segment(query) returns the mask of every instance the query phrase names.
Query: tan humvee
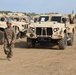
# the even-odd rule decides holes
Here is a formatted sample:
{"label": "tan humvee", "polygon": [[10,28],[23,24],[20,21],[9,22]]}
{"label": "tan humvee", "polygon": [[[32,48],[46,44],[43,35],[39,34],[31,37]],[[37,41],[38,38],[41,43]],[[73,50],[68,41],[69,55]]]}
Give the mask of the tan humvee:
{"label": "tan humvee", "polygon": [[67,34],[68,39],[67,44],[69,45],[73,45],[74,41],[74,37],[75,29],[75,15],[73,14],[69,14],[68,17],[69,21],[67,22],[66,20],[67,32],[68,36]]}
{"label": "tan humvee", "polygon": [[76,25],[76,15],[74,14],[68,14],[69,20],[71,17],[72,22]]}
{"label": "tan humvee", "polygon": [[[67,44],[69,45],[73,45],[74,39],[74,32],[75,28],[74,17],[76,17],[72,14],[64,15],[54,14],[53,16],[52,14],[51,21],[56,21],[60,23],[65,23],[66,27],[67,40]],[[62,20],[57,19],[60,18]]]}
{"label": "tan humvee", "polygon": [[[17,29],[18,27],[19,33],[17,37],[19,38],[21,35],[21,37],[27,34],[25,33],[27,32],[29,23],[26,23],[25,20],[24,22],[20,16],[9,16],[10,20],[11,18],[12,20],[13,27],[17,27],[15,29]],[[18,30],[16,30],[16,31],[17,31]]]}
{"label": "tan humvee", "polygon": [[12,25],[12,26],[15,30],[16,35],[16,39],[17,39],[25,35],[27,31],[28,27],[28,23],[22,22],[16,22],[10,19],[9,16],[0,14],[0,44],[3,40],[3,36],[4,30],[7,26],[6,22],[9,20],[11,21]]}
{"label": "tan humvee", "polygon": [[[53,43],[58,44],[60,49],[65,49],[67,44],[67,40],[66,29],[66,25],[63,20],[62,24],[61,22],[60,24],[61,19],[59,16],[58,21],[59,22],[55,21],[51,21],[51,19],[52,15],[42,15],[39,17],[39,21],[35,23],[30,24],[26,35],[27,37],[27,47],[31,46],[32,44],[32,47],[35,47],[35,43],[41,43],[39,44],[46,43],[44,44],[49,43]],[[63,15],[59,14],[60,15],[62,16]]]}
{"label": "tan humvee", "polygon": [[3,38],[4,30],[7,26],[5,20],[4,22],[3,14],[0,14],[0,44],[3,44]]}
{"label": "tan humvee", "polygon": [[[4,43],[3,42],[3,38],[4,30],[7,26],[6,22],[7,22],[8,19],[4,16],[6,15],[0,14],[0,44]],[[16,30],[16,34],[18,34],[19,33],[17,27],[14,26],[14,24],[12,24],[12,27],[13,25]]]}

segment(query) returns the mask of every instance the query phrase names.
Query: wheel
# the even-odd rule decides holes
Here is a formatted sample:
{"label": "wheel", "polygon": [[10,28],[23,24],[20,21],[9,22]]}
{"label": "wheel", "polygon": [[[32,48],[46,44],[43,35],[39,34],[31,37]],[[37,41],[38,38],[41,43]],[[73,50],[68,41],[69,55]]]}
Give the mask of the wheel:
{"label": "wheel", "polygon": [[35,39],[31,39],[27,38],[27,42],[26,45],[27,43],[27,48],[31,48],[30,47],[34,48],[35,46],[36,40]]}
{"label": "wheel", "polygon": [[26,48],[30,48],[31,46],[27,41],[26,46]]}
{"label": "wheel", "polygon": [[32,39],[32,46],[34,49],[36,41],[36,40]]}
{"label": "wheel", "polygon": [[28,38],[27,37],[26,47],[29,48],[32,46],[32,40]]}
{"label": "wheel", "polygon": [[67,38],[65,32],[64,34],[64,38],[60,39],[59,42],[59,48],[61,49],[65,49],[67,45]]}
{"label": "wheel", "polygon": [[74,33],[70,33],[69,36],[70,40],[67,41],[67,44],[72,46],[74,42]]}
{"label": "wheel", "polygon": [[0,42],[1,46],[2,45],[4,44],[4,40],[2,39]]}
{"label": "wheel", "polygon": [[2,39],[4,39],[3,35],[4,37],[4,32],[2,31],[0,31],[0,45],[3,45],[4,44],[4,40]]}

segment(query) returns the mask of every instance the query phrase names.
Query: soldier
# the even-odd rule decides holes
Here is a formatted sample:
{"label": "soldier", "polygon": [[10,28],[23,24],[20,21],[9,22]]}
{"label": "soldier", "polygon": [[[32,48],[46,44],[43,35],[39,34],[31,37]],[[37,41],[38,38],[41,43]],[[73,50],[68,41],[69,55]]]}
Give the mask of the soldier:
{"label": "soldier", "polygon": [[8,22],[5,24],[7,24],[7,28],[5,28],[4,33],[4,51],[7,56],[7,58],[11,58],[12,54],[12,49],[14,48],[15,38],[15,34],[14,30],[11,25],[12,25],[10,21],[6,21]]}

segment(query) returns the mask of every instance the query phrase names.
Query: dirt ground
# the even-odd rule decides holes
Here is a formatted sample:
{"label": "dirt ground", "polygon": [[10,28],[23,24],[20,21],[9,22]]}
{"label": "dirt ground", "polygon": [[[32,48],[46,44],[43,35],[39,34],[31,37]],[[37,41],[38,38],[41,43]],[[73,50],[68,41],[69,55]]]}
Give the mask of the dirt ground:
{"label": "dirt ground", "polygon": [[25,38],[17,40],[16,44],[15,45],[15,49],[13,51],[13,59],[12,57],[11,61],[8,61],[5,54],[4,53],[3,49],[3,45],[0,45],[0,75],[76,75],[76,32],[75,35],[75,41],[73,46],[66,46],[68,47],[64,50],[60,50],[59,51],[58,46],[48,45],[50,46],[45,46],[45,45],[43,46],[37,45],[36,48],[31,48],[27,49],[26,46],[25,40],[26,40]]}

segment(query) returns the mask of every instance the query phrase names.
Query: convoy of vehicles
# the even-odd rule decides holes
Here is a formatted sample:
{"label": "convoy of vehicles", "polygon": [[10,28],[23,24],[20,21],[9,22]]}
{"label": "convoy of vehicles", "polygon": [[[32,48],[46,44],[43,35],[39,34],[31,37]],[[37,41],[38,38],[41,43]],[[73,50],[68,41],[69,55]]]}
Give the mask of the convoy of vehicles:
{"label": "convoy of vehicles", "polygon": [[27,47],[35,47],[36,43],[43,44],[51,43],[56,44],[59,46],[59,49],[65,49],[67,45],[73,45],[74,41],[75,26],[75,22],[76,16],[73,14],[64,15],[60,14],[54,14],[44,15],[40,15],[34,16],[33,20],[31,17],[21,14],[23,15],[19,14],[21,15],[16,14],[15,16],[15,14],[13,15],[14,14],[6,15],[0,14],[0,43],[4,42],[3,41],[3,33],[5,28],[7,27],[6,23],[9,19],[12,23],[12,27],[15,29],[16,37],[17,39],[23,37],[21,36],[25,36],[26,34],[27,40]]}

